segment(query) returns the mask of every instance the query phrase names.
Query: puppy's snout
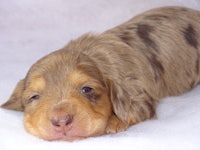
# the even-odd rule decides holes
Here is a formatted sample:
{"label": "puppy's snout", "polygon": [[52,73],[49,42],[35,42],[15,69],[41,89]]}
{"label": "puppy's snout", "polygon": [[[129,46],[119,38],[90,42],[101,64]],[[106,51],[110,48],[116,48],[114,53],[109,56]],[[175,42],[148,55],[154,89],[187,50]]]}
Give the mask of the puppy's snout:
{"label": "puppy's snout", "polygon": [[52,117],[51,122],[53,126],[57,127],[61,127],[61,128],[66,126],[72,123],[73,119],[73,115],[69,114],[68,114],[64,116],[58,116]]}

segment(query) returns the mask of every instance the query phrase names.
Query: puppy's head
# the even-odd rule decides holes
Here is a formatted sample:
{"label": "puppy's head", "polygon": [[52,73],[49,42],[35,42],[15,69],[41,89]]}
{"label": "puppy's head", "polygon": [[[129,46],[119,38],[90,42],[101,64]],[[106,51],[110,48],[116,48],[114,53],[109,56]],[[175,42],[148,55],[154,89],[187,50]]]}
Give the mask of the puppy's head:
{"label": "puppy's head", "polygon": [[13,93],[10,98],[2,107],[16,110],[20,110],[25,112],[24,122],[26,130],[32,134],[47,140],[65,140],[70,141],[87,137],[104,134],[107,123],[112,111],[110,101],[108,95],[108,89],[102,76],[101,73],[92,60],[82,53],[76,53],[65,50],[60,50],[48,55],[37,62],[31,67],[26,77],[18,83]]}

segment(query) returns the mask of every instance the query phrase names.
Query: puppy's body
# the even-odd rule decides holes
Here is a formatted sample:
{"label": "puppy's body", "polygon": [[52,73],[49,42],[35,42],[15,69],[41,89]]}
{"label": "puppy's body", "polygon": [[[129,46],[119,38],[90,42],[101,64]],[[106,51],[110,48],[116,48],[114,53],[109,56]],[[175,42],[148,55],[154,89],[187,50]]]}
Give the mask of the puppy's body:
{"label": "puppy's body", "polygon": [[124,130],[131,125],[150,118],[155,117],[155,112],[157,101],[166,96],[174,95],[178,95],[189,90],[199,83],[200,79],[199,71],[200,67],[200,12],[195,10],[179,7],[166,7],[148,11],[135,17],[127,22],[103,33],[99,35],[87,34],[71,42],[64,48],[46,56],[33,65],[24,80],[20,81],[8,102],[2,107],[20,110],[25,110],[25,127],[31,133],[42,138],[49,140],[72,140],[109,133],[114,133],[118,131]]}

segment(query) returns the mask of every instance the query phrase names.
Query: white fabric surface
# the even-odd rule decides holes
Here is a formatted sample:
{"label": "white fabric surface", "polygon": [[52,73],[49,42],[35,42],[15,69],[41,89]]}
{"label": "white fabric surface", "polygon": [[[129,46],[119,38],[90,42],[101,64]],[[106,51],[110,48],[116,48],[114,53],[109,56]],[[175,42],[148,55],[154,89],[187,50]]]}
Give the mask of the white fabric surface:
{"label": "white fabric surface", "polygon": [[[34,0],[1,0],[0,3],[0,90],[0,104],[6,101],[9,97],[18,80],[25,76],[30,66],[37,60],[43,56],[66,45],[69,40],[74,39],[84,33],[89,32],[101,32],[117,25],[125,21],[139,13],[154,7],[172,5],[186,6],[200,10],[200,0],[122,0]],[[55,141],[53,142],[44,141],[29,134],[24,130],[23,123],[23,113],[19,112],[0,109],[0,150],[12,150],[16,149],[25,150],[47,150],[82,149],[114,149],[149,150],[200,150],[200,85],[193,90],[178,97],[169,97],[162,100],[158,106],[157,110],[158,120],[148,120],[129,128],[126,132],[122,132],[114,135],[108,135],[72,142]]]}

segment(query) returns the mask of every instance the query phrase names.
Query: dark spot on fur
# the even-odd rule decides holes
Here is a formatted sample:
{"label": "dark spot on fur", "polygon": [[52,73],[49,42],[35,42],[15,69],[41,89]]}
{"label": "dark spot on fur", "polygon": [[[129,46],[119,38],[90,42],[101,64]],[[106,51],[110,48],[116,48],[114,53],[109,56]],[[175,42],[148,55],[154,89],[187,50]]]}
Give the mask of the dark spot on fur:
{"label": "dark spot on fur", "polygon": [[124,32],[122,32],[124,33],[119,36],[123,42],[124,42],[128,45],[131,46],[130,42],[131,44],[131,40],[133,40],[133,37],[131,37],[130,33],[126,31]]}
{"label": "dark spot on fur", "polygon": [[154,41],[150,38],[150,34],[154,31],[154,28],[151,26],[143,24],[138,24],[137,29],[137,33],[140,38],[144,43],[145,47],[146,48],[142,50],[143,53],[149,62],[152,68],[154,73],[154,78],[156,82],[159,78],[164,72],[164,68],[161,62],[158,60],[157,55],[159,52],[158,47]]}
{"label": "dark spot on fur", "polygon": [[150,118],[155,117],[156,113],[156,108],[155,110],[156,105],[156,101],[150,96],[146,90],[144,90],[144,92],[147,96],[148,94],[148,99],[144,101],[144,103],[148,110],[149,114],[149,116]]}
{"label": "dark spot on fur", "polygon": [[196,67],[195,65],[196,69],[196,73],[199,74],[199,65],[200,61],[199,63],[200,55],[198,49],[198,44],[199,46],[198,39],[198,35],[194,28],[191,24],[187,24],[189,25],[183,30],[184,37],[186,41],[188,44],[198,50],[197,51],[196,53],[197,53]]}
{"label": "dark spot on fur", "polygon": [[154,78],[156,82],[159,78],[164,72],[164,68],[162,64],[157,58],[155,54],[150,54],[152,55],[147,57],[147,58],[150,64],[151,65],[154,72]]}
{"label": "dark spot on fur", "polygon": [[150,47],[157,51],[157,46],[155,42],[150,38],[150,33],[154,31],[154,28],[151,26],[144,24],[138,24],[137,29],[137,33],[138,35],[147,47]]}
{"label": "dark spot on fur", "polygon": [[122,31],[120,35],[117,36],[123,41],[123,42],[132,47],[135,47],[135,45],[133,45],[133,41],[135,40],[133,34],[134,36],[134,32],[136,29],[136,33],[144,44],[144,48],[138,47],[149,62],[149,63],[152,68],[154,74],[154,78],[156,82],[159,78],[164,72],[164,68],[162,64],[158,58],[157,55],[159,52],[158,46],[156,44],[151,38],[150,35],[154,30],[154,29],[152,26],[144,24],[139,24],[136,26],[130,26],[125,29],[127,30]]}
{"label": "dark spot on fur", "polygon": [[151,118],[155,116],[156,112],[155,113],[155,109],[153,105],[153,104],[148,101],[145,101],[145,105],[147,108],[149,112],[149,117]]}
{"label": "dark spot on fur", "polygon": [[197,49],[198,45],[197,34],[195,30],[191,24],[188,24],[188,25],[184,30],[183,32],[184,36],[185,39],[188,44]]}

